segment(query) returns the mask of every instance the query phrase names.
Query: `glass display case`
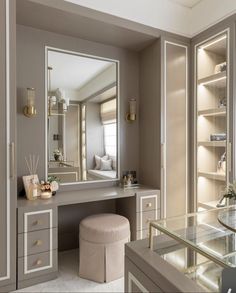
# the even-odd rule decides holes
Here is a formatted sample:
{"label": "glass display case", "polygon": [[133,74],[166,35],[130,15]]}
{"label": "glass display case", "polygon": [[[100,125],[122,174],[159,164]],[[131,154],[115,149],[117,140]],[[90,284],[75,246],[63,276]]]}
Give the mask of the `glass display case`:
{"label": "glass display case", "polygon": [[[236,269],[236,225],[235,221],[236,215],[236,206],[225,207],[186,215],[179,217],[175,217],[157,221],[151,221],[150,226],[149,247],[168,262],[182,272],[188,277],[193,280],[206,291],[213,292],[220,292],[222,285],[222,274],[225,269]],[[160,248],[156,243],[158,239],[153,235],[156,230],[168,236],[171,244]]]}
{"label": "glass display case", "polygon": [[227,185],[229,168],[228,163],[230,159],[228,136],[229,129],[228,125],[229,85],[228,78],[229,68],[229,56],[228,31],[226,30],[196,45],[195,50],[195,95],[196,115],[195,152],[196,188],[196,212],[225,204],[223,200],[219,202]]}

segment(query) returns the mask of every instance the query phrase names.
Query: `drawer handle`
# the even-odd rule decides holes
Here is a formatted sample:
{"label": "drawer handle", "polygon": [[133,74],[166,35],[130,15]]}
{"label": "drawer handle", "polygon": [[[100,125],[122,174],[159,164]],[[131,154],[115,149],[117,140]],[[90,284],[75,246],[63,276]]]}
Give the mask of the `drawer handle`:
{"label": "drawer handle", "polygon": [[42,260],[38,259],[36,262],[36,265],[39,265],[37,266],[42,265]]}
{"label": "drawer handle", "polygon": [[147,203],[146,206],[148,208],[152,207],[152,203]]}
{"label": "drawer handle", "polygon": [[37,240],[35,243],[36,246],[41,246],[43,243],[43,241],[41,240]]}

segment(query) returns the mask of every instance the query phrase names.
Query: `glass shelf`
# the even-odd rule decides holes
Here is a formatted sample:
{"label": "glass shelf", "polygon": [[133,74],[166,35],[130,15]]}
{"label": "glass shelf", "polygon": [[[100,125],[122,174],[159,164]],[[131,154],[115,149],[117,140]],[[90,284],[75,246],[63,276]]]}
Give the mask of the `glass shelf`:
{"label": "glass shelf", "polygon": [[155,228],[186,247],[190,248],[204,257],[218,265],[224,268],[236,268],[236,234],[221,224],[222,216],[226,213],[234,215],[231,222],[236,218],[236,214],[235,212],[236,206],[229,206],[231,207],[221,208],[190,214],[184,216],[165,219],[157,221],[152,221],[150,224],[150,231],[149,246],[153,251],[153,233]]}

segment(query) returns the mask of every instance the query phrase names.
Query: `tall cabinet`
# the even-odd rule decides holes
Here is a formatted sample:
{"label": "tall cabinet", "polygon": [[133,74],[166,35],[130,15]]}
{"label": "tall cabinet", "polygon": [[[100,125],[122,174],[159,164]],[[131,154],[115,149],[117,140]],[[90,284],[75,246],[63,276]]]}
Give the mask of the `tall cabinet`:
{"label": "tall cabinet", "polygon": [[195,118],[195,176],[196,187],[195,194],[196,210],[203,210],[223,205],[224,203],[221,199],[228,183],[231,160],[231,146],[229,140],[229,29],[226,29],[195,45]]}
{"label": "tall cabinet", "polygon": [[0,221],[0,291],[4,292],[16,289],[16,264],[15,266],[16,252],[15,242],[16,234],[16,193],[15,156],[15,108],[15,55],[13,51],[15,47],[15,0],[0,0],[0,86],[0,163]]}

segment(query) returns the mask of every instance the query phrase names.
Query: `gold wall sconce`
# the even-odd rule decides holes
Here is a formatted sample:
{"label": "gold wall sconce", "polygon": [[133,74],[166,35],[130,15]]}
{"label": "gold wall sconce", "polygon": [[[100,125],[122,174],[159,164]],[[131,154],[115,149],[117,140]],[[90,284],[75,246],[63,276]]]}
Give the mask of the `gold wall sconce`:
{"label": "gold wall sconce", "polygon": [[34,117],[37,113],[35,106],[35,89],[33,88],[27,88],[27,104],[24,108],[23,112],[25,116],[29,118]]}
{"label": "gold wall sconce", "polygon": [[130,122],[134,122],[136,119],[136,99],[130,99],[129,102],[129,113],[126,114],[126,121]]}

